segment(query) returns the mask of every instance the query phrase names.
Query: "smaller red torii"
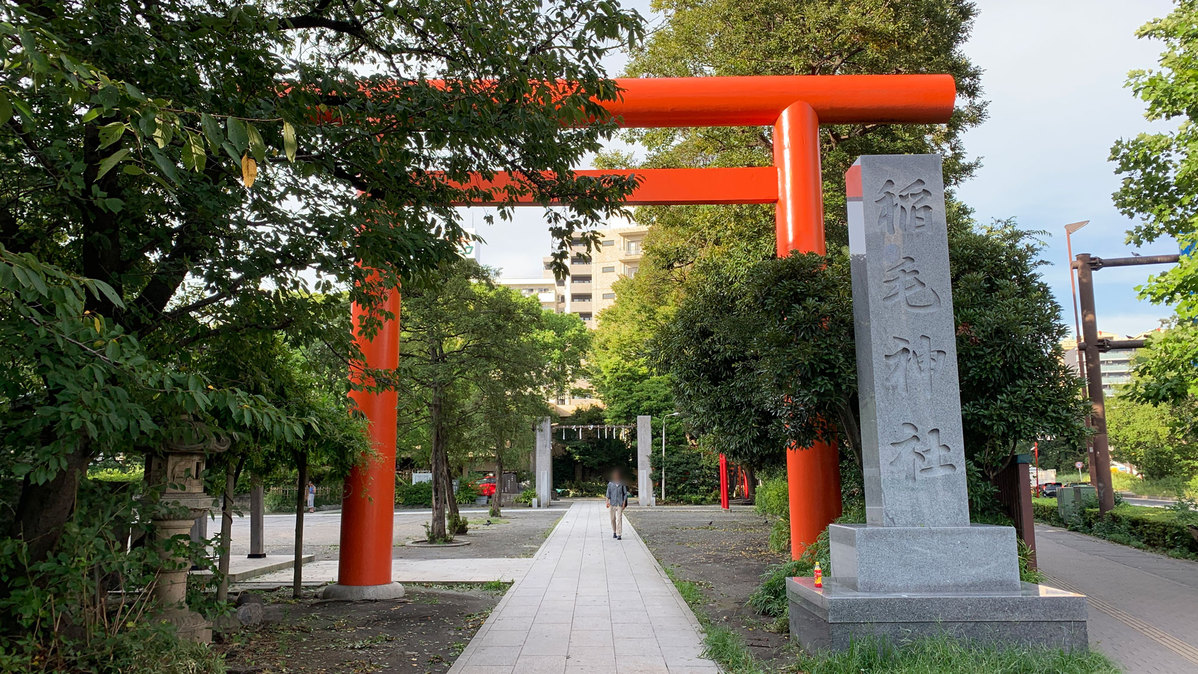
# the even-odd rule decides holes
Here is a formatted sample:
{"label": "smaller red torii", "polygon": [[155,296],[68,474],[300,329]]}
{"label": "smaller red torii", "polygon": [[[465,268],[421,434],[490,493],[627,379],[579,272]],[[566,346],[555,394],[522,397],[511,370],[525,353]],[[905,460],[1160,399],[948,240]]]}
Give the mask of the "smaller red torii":
{"label": "smaller red torii", "polygon": [[[776,204],[776,244],[779,257],[794,251],[825,254],[818,125],[860,123],[946,123],[952,115],[956,94],[954,81],[950,75],[848,75],[617,79],[619,100],[600,103],[624,128],[739,126],[773,126],[773,167],[726,168],[644,169],[621,171],[577,171],[577,175],[636,175],[639,185],[625,202],[630,205],[689,204]],[[397,393],[356,390],[350,394],[370,421],[370,433],[376,452],[369,461],[352,469],[343,498],[338,583],[331,595],[349,598],[381,597],[391,583]],[[808,449],[788,448],[787,457],[792,554],[796,558],[840,512],[838,453],[834,444],[818,442]],[[368,369],[394,369],[398,361],[400,297],[393,289],[381,307],[396,317],[386,321],[373,339],[365,339],[358,330],[365,308],[354,304],[353,325]],[[475,177],[466,184],[493,190],[520,183],[520,179],[502,172],[490,180]],[[528,196],[516,200],[521,204],[538,205]],[[486,205],[499,202],[474,201],[464,205]]]}

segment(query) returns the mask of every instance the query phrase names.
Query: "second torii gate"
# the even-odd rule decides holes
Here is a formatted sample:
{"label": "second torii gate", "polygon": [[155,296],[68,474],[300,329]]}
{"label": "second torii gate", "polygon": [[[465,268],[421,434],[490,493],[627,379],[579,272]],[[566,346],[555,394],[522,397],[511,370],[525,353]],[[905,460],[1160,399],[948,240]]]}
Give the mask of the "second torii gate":
{"label": "second torii gate", "polygon": [[[627,205],[724,204],[776,204],[776,244],[779,257],[795,252],[826,254],[819,149],[819,125],[851,123],[947,123],[955,102],[955,83],[950,75],[856,75],[848,76],[783,76],[617,79],[621,100],[602,104],[625,128],[740,126],[773,126],[773,167],[648,169],[625,171],[578,171],[580,175],[635,174],[641,182],[626,201]],[[348,477],[342,511],[338,584],[326,589],[326,596],[340,598],[379,598],[403,594],[399,585],[391,582],[397,393],[356,391],[351,394],[370,422],[370,434],[377,452],[368,463],[355,467]],[[787,448],[787,461],[792,554],[796,558],[841,511],[838,454],[835,444],[819,442],[808,448]],[[400,297],[397,290],[391,290],[382,308],[397,318],[386,321],[373,339],[358,338],[367,368],[392,369],[398,365]],[[502,173],[487,185],[500,186],[515,179]],[[363,307],[353,305],[355,330],[363,317]]]}

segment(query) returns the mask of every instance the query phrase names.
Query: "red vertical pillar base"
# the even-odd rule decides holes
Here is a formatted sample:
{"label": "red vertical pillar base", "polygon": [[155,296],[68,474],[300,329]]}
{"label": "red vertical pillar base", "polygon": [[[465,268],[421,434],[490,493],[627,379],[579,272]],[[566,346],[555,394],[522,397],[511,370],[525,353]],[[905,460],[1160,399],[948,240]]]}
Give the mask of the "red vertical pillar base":
{"label": "red vertical pillar base", "polygon": [[827,526],[840,516],[842,507],[840,494],[839,455],[836,443],[817,442],[809,448],[787,450],[788,501],[790,518],[792,559],[798,559],[810,544],[814,543]]}
{"label": "red vertical pillar base", "polygon": [[[774,162],[779,174],[779,196],[776,208],[776,239],[778,256],[784,257],[792,252],[826,254],[819,145],[819,120],[814,110],[805,102],[796,102],[782,112],[775,124],[773,139]],[[835,444],[819,442],[807,449],[787,449],[787,468],[792,557],[796,559],[841,512],[838,452]]]}
{"label": "red vertical pillar base", "polygon": [[[369,422],[369,431],[374,453],[368,460],[352,469],[346,481],[343,497],[337,584],[326,588],[322,596],[329,599],[347,600],[396,598],[404,595],[402,586],[391,581],[394,516],[397,393],[393,391],[372,392],[355,390],[350,395]],[[394,317],[385,321],[373,339],[358,338],[367,368],[374,369],[394,369],[398,363],[400,325],[399,321],[400,299],[398,291],[392,289],[381,307]],[[352,308],[355,331],[359,330],[365,309],[356,304]]]}
{"label": "red vertical pillar base", "polygon": [[725,455],[722,452],[719,456],[720,499],[721,507],[726,510],[729,510],[729,504],[727,462]]}

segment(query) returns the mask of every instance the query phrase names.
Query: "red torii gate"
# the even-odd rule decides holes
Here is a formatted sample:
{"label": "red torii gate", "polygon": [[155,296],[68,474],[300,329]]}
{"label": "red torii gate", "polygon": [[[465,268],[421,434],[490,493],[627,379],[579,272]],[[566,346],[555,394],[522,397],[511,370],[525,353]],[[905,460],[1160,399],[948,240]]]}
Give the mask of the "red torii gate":
{"label": "red torii gate", "polygon": [[[955,101],[955,83],[950,75],[864,75],[856,76],[769,76],[684,78],[616,79],[622,98],[602,104],[625,128],[737,126],[773,126],[774,167],[633,170],[629,171],[578,171],[581,175],[636,174],[641,181],[625,203],[635,205],[776,203],[776,252],[783,257],[793,251],[826,254],[819,151],[819,123],[943,123],[949,121]],[[330,595],[358,598],[388,595],[391,584],[397,393],[355,391],[350,394],[370,421],[370,435],[377,453],[350,473],[343,498],[338,581]],[[786,450],[792,554],[796,558],[841,511],[836,445],[818,442],[809,448]],[[392,369],[398,365],[400,296],[392,289],[381,307],[397,318],[386,321],[373,339],[358,338],[367,368]],[[484,185],[496,188],[514,180],[503,173]],[[352,310],[356,331],[365,310],[355,303]],[[522,203],[537,205],[527,196]]]}

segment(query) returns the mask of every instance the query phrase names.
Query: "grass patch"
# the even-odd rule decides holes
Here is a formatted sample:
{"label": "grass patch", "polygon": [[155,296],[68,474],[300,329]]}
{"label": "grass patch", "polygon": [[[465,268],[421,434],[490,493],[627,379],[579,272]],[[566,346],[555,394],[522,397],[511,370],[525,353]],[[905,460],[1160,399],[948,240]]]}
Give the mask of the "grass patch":
{"label": "grass patch", "polygon": [[1031,648],[1003,648],[976,646],[945,637],[936,637],[918,641],[899,648],[872,641],[858,642],[846,651],[832,654],[800,655],[795,670],[810,674],[846,674],[852,672],[863,672],[895,674],[972,674],[979,672],[1000,672],[1004,674],[1040,674],[1047,672],[1062,674],[1103,674],[1120,672],[1119,668],[1106,657],[1096,652],[1068,653],[1058,650]]}

